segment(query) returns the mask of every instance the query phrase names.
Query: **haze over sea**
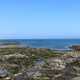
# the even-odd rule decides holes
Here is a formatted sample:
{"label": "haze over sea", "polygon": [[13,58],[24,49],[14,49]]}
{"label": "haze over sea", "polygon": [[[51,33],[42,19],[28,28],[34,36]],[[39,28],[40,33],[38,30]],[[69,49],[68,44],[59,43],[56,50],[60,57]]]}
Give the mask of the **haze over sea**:
{"label": "haze over sea", "polygon": [[3,44],[7,42],[8,43],[18,42],[19,43],[30,47],[39,48],[45,48],[58,49],[69,49],[67,48],[71,45],[75,45],[73,44],[79,45],[80,43],[80,39],[8,39],[4,40],[0,40],[0,43]]}

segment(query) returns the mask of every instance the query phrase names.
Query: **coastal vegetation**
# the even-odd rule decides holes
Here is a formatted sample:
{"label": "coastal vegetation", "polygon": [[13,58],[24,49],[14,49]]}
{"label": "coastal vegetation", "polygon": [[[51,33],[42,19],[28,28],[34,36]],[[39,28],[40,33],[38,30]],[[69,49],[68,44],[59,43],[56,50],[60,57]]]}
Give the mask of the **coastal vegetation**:
{"label": "coastal vegetation", "polygon": [[80,53],[78,50],[77,55],[77,56],[74,56],[74,54],[76,55],[76,52],[74,51],[66,51],[68,52],[57,51],[45,48],[33,48],[20,46],[14,45],[9,45],[5,46],[5,44],[3,48],[3,45],[0,49],[0,80],[73,80],[73,78],[78,77],[79,77],[80,73],[80,56],[79,58]]}

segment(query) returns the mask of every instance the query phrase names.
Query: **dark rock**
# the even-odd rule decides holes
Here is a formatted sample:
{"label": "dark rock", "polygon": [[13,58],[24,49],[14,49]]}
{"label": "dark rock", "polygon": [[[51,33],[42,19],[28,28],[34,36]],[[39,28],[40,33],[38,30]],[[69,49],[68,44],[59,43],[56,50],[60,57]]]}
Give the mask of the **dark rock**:
{"label": "dark rock", "polygon": [[73,50],[80,51],[80,45],[73,45],[69,47],[69,48]]}

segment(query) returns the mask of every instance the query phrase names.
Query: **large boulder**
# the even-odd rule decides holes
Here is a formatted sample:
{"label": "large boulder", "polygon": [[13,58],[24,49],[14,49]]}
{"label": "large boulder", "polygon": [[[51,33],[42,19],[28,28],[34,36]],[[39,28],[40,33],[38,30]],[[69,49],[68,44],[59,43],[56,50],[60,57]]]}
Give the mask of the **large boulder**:
{"label": "large boulder", "polygon": [[58,58],[51,58],[47,60],[48,63],[51,68],[57,70],[63,70],[65,68],[65,64],[64,61]]}

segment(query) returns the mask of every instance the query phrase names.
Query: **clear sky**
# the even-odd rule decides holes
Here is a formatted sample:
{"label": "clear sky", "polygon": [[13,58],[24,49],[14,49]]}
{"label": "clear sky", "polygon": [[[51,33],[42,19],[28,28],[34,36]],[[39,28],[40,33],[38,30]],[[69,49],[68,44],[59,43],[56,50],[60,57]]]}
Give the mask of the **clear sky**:
{"label": "clear sky", "polygon": [[3,38],[80,38],[80,0],[0,0],[0,39]]}

